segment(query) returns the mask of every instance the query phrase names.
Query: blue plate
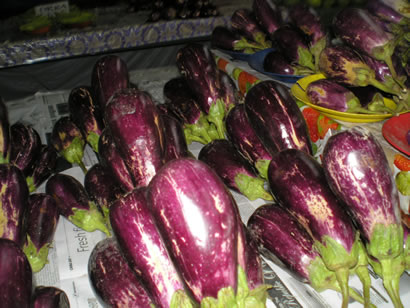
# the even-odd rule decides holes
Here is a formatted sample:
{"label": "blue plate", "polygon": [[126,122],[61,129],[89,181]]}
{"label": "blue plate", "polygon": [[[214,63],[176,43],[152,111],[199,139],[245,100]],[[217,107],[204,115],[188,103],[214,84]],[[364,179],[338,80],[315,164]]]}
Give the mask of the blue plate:
{"label": "blue plate", "polygon": [[227,50],[218,48],[216,49],[222,52],[230,57],[235,60],[239,60],[241,61],[248,62],[252,54],[248,54],[240,52]]}
{"label": "blue plate", "polygon": [[278,74],[270,72],[266,72],[264,69],[263,65],[265,57],[267,54],[274,50],[273,48],[269,48],[257,52],[253,54],[251,54],[249,58],[248,63],[250,67],[257,71],[274,79],[287,83],[295,83],[301,78],[305,77],[306,76],[300,75],[292,75]]}

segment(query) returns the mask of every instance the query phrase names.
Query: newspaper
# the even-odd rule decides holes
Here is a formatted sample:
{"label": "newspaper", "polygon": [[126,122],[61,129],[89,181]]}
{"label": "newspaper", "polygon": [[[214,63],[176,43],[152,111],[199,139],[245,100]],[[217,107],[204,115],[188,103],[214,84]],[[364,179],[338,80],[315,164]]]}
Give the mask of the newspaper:
{"label": "newspaper", "polygon": [[[94,246],[106,236],[100,231],[86,232],[75,226],[64,217],[60,217],[52,247],[49,253],[49,263],[38,273],[34,275],[34,285],[45,285],[58,287],[65,291],[73,308],[102,307],[92,290],[88,275],[88,260]],[[308,285],[299,281],[283,267],[271,260],[262,257],[264,268],[265,281],[272,286],[267,303],[267,308],[280,307],[303,307],[316,308],[329,307],[340,307],[342,302],[341,295],[334,291],[328,290],[318,293]],[[38,93],[32,97],[16,101],[7,102],[11,124],[18,121],[31,124],[39,133],[44,143],[48,141],[54,123],[61,117],[68,115],[67,102],[70,90]],[[157,103],[162,103],[162,88],[164,84],[175,72],[174,68],[161,69],[161,74],[157,71],[134,72],[131,76],[131,80],[140,88],[149,92]],[[372,286],[371,293],[372,303],[381,308],[394,307],[383,286],[381,279],[371,271]],[[243,196],[233,191],[231,191],[238,205],[242,220],[245,224],[253,211],[267,201],[259,199],[252,202]],[[406,273],[401,276],[400,289],[400,295],[403,303],[410,303],[410,276]],[[83,171],[77,165],[61,172],[73,176],[83,183],[84,177]],[[97,162],[97,157],[88,145],[86,148],[84,162],[88,168]],[[352,276],[349,281],[349,285],[361,294],[362,286],[357,276]],[[190,151],[197,157],[202,145],[194,142],[189,147]],[[362,307],[362,304],[352,300],[348,307]],[[162,80],[152,79],[148,76],[160,76]],[[44,192],[44,184],[38,188],[38,192]]]}

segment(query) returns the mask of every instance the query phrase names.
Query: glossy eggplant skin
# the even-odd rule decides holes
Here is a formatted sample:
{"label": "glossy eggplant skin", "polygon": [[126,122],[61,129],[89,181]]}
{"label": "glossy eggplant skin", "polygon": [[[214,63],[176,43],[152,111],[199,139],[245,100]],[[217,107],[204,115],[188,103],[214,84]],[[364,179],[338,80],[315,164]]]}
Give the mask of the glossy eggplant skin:
{"label": "glossy eggplant skin", "polygon": [[190,91],[189,85],[186,78],[183,76],[180,76],[172,78],[165,83],[163,89],[163,94],[165,101],[172,101],[181,97],[188,98],[194,98],[194,94]]}
{"label": "glossy eggplant skin", "polygon": [[78,86],[71,90],[68,100],[69,113],[72,120],[79,128],[82,132],[87,142],[97,154],[98,152],[98,141],[104,127],[103,119],[101,113],[98,103],[95,100],[91,87],[87,86]]}
{"label": "glossy eggplant skin", "polygon": [[282,22],[281,16],[279,12],[279,9],[273,0],[254,0],[252,6],[252,10],[255,16],[255,18],[261,27],[270,35],[274,33],[280,26]]}
{"label": "glossy eggplant skin", "polygon": [[200,302],[207,297],[216,297],[219,290],[225,287],[231,287],[236,291],[237,283],[237,242],[238,222],[236,205],[223,182],[206,164],[198,160],[190,158],[182,158],[167,163],[153,179],[148,187],[148,196],[151,211],[159,231],[172,258],[187,287],[192,293],[196,301]]}
{"label": "glossy eggplant skin", "polygon": [[130,171],[135,181],[136,187],[147,186],[150,181],[163,164],[165,142],[163,134],[163,124],[159,113],[150,95],[146,92],[133,89],[124,89],[115,93],[110,100],[106,107],[105,117],[105,121],[111,132],[114,142]]}
{"label": "glossy eggplant skin", "polygon": [[306,123],[300,110],[295,101],[291,96],[287,88],[281,84],[275,81],[267,80],[254,85],[248,92],[245,98],[245,111],[252,126],[264,145],[271,155],[284,149],[293,148],[305,151],[307,153],[311,154],[312,150]]}
{"label": "glossy eggplant skin", "polygon": [[26,219],[26,239],[23,248],[32,268],[33,272],[39,272],[45,265],[48,261],[48,252],[53,240],[59,219],[60,214],[56,202],[51,196],[44,193],[34,193],[29,196],[28,203],[28,209]]}
{"label": "glossy eggplant skin", "polygon": [[372,14],[390,23],[401,24],[405,25],[407,21],[407,25],[408,23],[408,19],[406,22],[406,18],[399,12],[394,9],[386,3],[381,0],[376,0],[372,1],[367,1],[366,4],[365,9],[368,11]]}
{"label": "glossy eggplant skin", "polygon": [[246,273],[250,289],[253,289],[263,284],[264,284],[264,277],[262,261],[258,248],[258,244],[255,239],[246,225],[243,225],[245,236],[245,255]]}
{"label": "glossy eggplant skin", "polygon": [[251,162],[263,178],[267,178],[267,173],[268,165],[272,157],[263,144],[250,123],[246,113],[244,104],[239,104],[230,110],[225,119],[227,138],[231,141],[241,154]]}
{"label": "glossy eggplant skin", "polygon": [[36,286],[34,289],[30,308],[70,308],[70,303],[67,294],[63,290],[56,287],[50,286]]}
{"label": "glossy eggplant skin", "polygon": [[147,202],[147,190],[144,186],[136,189],[114,202],[110,210],[110,221],[114,234],[117,239],[122,252],[130,265],[132,270],[135,271],[151,295],[154,304],[158,307],[169,307],[172,297],[177,290],[184,290],[184,286],[178,272],[170,258],[165,246],[162,238],[156,226]]}
{"label": "glossy eggplant skin", "polygon": [[113,176],[119,184],[122,189],[126,192],[133,190],[135,187],[135,182],[133,177],[129,169],[121,155],[115,143],[110,130],[106,127],[103,131],[100,137],[99,142],[99,156],[101,164],[111,172]]}
{"label": "glossy eggplant skin", "polygon": [[10,162],[12,163],[21,169],[25,175],[27,175],[27,171],[34,162],[39,154],[42,145],[40,136],[36,130],[32,127],[28,125],[24,124],[20,122],[17,122],[10,126],[11,141],[11,145]]}
{"label": "glossy eggplant skin", "polygon": [[29,194],[27,185],[22,171],[16,166],[9,164],[0,164],[0,181],[3,188],[0,200],[0,205],[1,217],[3,217],[0,224],[0,237],[9,239],[15,241],[21,248],[24,242],[25,234],[24,217],[26,213],[28,205],[28,198]]}
{"label": "glossy eggplant skin", "polygon": [[0,95],[0,163],[5,163],[9,162],[11,147],[11,142],[10,125],[7,106],[6,105],[2,97]]}
{"label": "glossy eggplant skin", "polygon": [[92,90],[95,95],[100,107],[102,113],[104,114],[106,105],[113,94],[118,90],[130,87],[129,77],[129,73],[127,65],[121,58],[115,55],[106,55],[97,60],[97,61],[94,65],[92,72],[91,83]]}
{"label": "glossy eggplant skin", "polygon": [[31,267],[22,249],[13,241],[4,238],[0,238],[0,291],[1,289],[0,295],[1,307],[9,307],[30,308],[30,301],[32,293],[32,284],[33,280]]}
{"label": "glossy eggplant skin", "polygon": [[289,10],[291,22],[299,29],[308,37],[309,45],[313,45],[326,36],[326,33],[321,21],[320,17],[316,11],[311,7],[304,5],[295,5]]}
{"label": "glossy eggplant skin", "polygon": [[136,274],[131,268],[124,257],[118,244],[114,237],[102,239],[92,250],[88,263],[88,271],[90,283],[94,293],[101,304],[105,307],[112,307],[147,308],[151,308],[152,301],[148,292]]}
{"label": "glossy eggplant skin", "polygon": [[281,51],[277,50],[273,50],[266,55],[264,59],[263,66],[263,67],[266,72],[270,72],[278,74],[289,75],[299,75],[294,67]]}
{"label": "glossy eggplant skin", "polygon": [[225,106],[226,112],[227,112],[235,106],[241,103],[243,98],[235,82],[229,74],[224,71],[219,69],[219,73],[221,92]]}
{"label": "glossy eggplant skin", "polygon": [[191,156],[192,154],[189,152],[187,143],[184,132],[183,125],[174,117],[169,115],[161,114],[162,121],[163,123],[165,144],[164,163],[173,159]]}

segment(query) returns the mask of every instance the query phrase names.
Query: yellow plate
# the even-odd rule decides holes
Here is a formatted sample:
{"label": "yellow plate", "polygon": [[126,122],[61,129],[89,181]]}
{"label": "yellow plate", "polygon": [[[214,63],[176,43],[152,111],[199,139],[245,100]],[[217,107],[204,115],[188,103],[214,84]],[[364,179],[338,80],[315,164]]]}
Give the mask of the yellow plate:
{"label": "yellow plate", "polygon": [[[311,103],[308,98],[305,91],[308,85],[312,82],[320,79],[324,79],[326,77],[322,74],[313,74],[300,79],[291,87],[291,94],[298,100],[318,111],[330,118],[342,121],[359,123],[376,122],[384,120],[393,116],[392,114],[368,114],[350,113],[337,111],[330,109],[322,107],[316,105]],[[393,100],[384,98],[384,103],[388,108],[395,109],[396,105]]]}

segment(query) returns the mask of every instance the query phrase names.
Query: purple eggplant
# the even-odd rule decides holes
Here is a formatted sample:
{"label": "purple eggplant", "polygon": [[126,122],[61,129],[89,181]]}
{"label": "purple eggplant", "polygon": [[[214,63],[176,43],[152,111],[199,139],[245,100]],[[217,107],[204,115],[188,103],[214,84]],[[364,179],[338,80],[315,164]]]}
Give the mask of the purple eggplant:
{"label": "purple eggplant", "polygon": [[163,89],[163,94],[165,101],[172,101],[181,97],[186,98],[194,98],[194,95],[190,89],[187,80],[184,76],[179,76],[170,79],[164,84]]}
{"label": "purple eggplant", "polygon": [[224,123],[223,121],[225,116],[225,103],[221,91],[220,86],[219,69],[218,69],[210,49],[204,45],[197,43],[191,43],[179,49],[176,58],[176,64],[180,72],[186,79],[189,86],[200,106],[203,112],[205,112],[208,121],[212,123],[216,126],[219,138],[225,138]]}
{"label": "purple eggplant", "polygon": [[56,168],[58,155],[53,146],[42,144],[40,152],[36,159],[34,165],[33,163],[27,172],[26,180],[30,193],[33,192],[53,174]]}
{"label": "purple eggplant", "polygon": [[162,122],[163,122],[165,145],[164,162],[170,161],[170,160],[183,157],[187,157],[192,155],[188,149],[187,142],[185,137],[183,125],[174,117],[165,114],[161,114]]}
{"label": "purple eggplant", "polygon": [[99,163],[96,163],[90,168],[84,178],[84,187],[90,199],[95,202],[102,212],[104,217],[107,221],[107,226],[109,223],[109,209],[113,202],[120,197],[125,193],[108,168]]}
{"label": "purple eggplant", "polygon": [[110,210],[110,220],[113,231],[121,249],[132,270],[136,272],[142,283],[147,289],[151,296],[156,307],[170,307],[171,302],[179,295],[184,294],[184,286],[179,274],[172,261],[167,251],[161,236],[154,222],[147,200],[147,187],[141,187],[136,189],[114,202]]}
{"label": "purple eggplant", "polygon": [[264,186],[265,182],[262,178],[258,176],[257,172],[252,165],[235,147],[232,142],[226,139],[217,139],[219,140],[214,140],[203,147],[199,152],[198,159],[204,162],[214,170],[222,179],[226,186],[245,196],[250,200],[255,200],[259,198],[266,200],[271,200],[273,199],[270,193],[265,190]]}
{"label": "purple eggplant", "polygon": [[[343,295],[343,307],[347,307],[349,295],[348,285],[349,273],[357,264],[359,260],[359,255],[365,255],[359,234],[355,229],[351,219],[343,209],[343,205],[332,191],[328,185],[323,168],[313,157],[305,152],[295,149],[287,149],[273,155],[268,171],[268,180],[272,193],[280,204],[288,209],[290,213],[296,217],[313,237],[315,246],[322,258],[328,269],[335,272],[338,281]],[[369,301],[370,278],[368,272],[364,283],[365,299]],[[367,267],[367,259],[361,268]]]}
{"label": "purple eggplant", "polygon": [[211,45],[213,48],[217,48],[225,50],[245,52],[248,50],[256,51],[257,50],[262,50],[264,47],[254,41],[252,41],[243,36],[236,31],[232,29],[228,28],[224,26],[218,26],[213,29],[211,36]]}
{"label": "purple eggplant", "polygon": [[106,105],[113,94],[118,90],[130,87],[129,77],[129,73],[127,65],[121,58],[115,55],[107,55],[98,59],[94,66],[92,71],[91,84],[92,90],[96,97],[102,113],[104,114]]}
{"label": "purple eggplant", "polygon": [[282,19],[281,20],[280,10],[278,6],[276,5],[274,1],[270,0],[254,0],[252,4],[252,10],[256,20],[259,24],[265,31],[268,35],[272,35],[281,25]]}
{"label": "purple eggplant", "polygon": [[81,131],[77,125],[73,122],[69,116],[64,116],[59,118],[53,127],[50,141],[53,146],[59,155],[60,155],[71,164],[76,163],[86,174],[87,169],[83,162],[84,151],[85,145],[85,140],[83,135]]}
{"label": "purple eggplant", "polygon": [[221,95],[222,95],[225,106],[226,113],[236,105],[242,103],[243,97],[236,84],[232,77],[229,74],[222,70],[219,70],[219,74],[221,91]]}
{"label": "purple eggplant", "polygon": [[310,50],[305,38],[301,32],[296,28],[288,24],[285,24],[279,28],[273,33],[272,37],[277,47],[287,58],[290,63],[302,66],[314,71],[316,70],[313,55]]}
{"label": "purple eggplant", "polygon": [[8,111],[7,107],[2,97],[0,95],[0,163],[7,163],[9,162],[11,147],[11,140],[10,125]]}
{"label": "purple eggplant", "polygon": [[384,113],[386,110],[383,103],[381,110],[370,110],[362,106],[362,105],[358,97],[348,88],[330,79],[320,79],[310,83],[306,89],[306,94],[310,102],[315,105],[337,111],[351,113],[374,114]]}
{"label": "purple eggplant", "polygon": [[110,171],[113,176],[119,184],[122,189],[126,192],[133,190],[135,186],[133,177],[123,159],[120,154],[111,134],[110,130],[106,127],[103,131],[100,137],[99,142],[99,156],[101,164]]}
{"label": "purple eggplant", "polygon": [[118,91],[113,95],[106,107],[105,116],[105,120],[106,124],[110,129],[113,139],[124,161],[128,167],[137,187],[142,186],[147,186],[150,181],[163,164],[164,148],[163,124],[159,113],[150,95],[146,92],[130,88]]}
{"label": "purple eggplant", "polygon": [[110,232],[106,224],[102,213],[94,202],[90,200],[84,187],[77,179],[72,176],[65,174],[59,173],[51,176],[46,183],[46,193],[54,198],[58,207],[60,214],[78,227],[88,232],[92,232],[96,230],[100,230],[110,237]]}
{"label": "purple eggplant", "polygon": [[[238,210],[233,198],[222,181],[211,168],[201,161],[190,158],[183,158],[174,160],[166,164],[152,180],[148,188],[148,199],[150,203],[150,208],[159,231],[172,258],[187,287],[197,301],[204,305],[217,302],[223,307],[228,307],[224,299],[235,303],[244,290],[248,290],[245,276],[238,280],[238,272],[244,275],[244,270],[238,266],[237,252],[238,236],[238,224],[240,220],[238,216]],[[258,303],[256,295],[251,290],[248,295]]]}
{"label": "purple eggplant", "polygon": [[88,143],[97,154],[98,152],[98,141],[104,127],[103,119],[100,110],[98,103],[95,100],[90,87],[86,86],[79,86],[72,89],[69,95],[68,102],[69,112],[71,120],[77,125]]}
{"label": "purple eggplant", "polygon": [[288,75],[308,75],[314,72],[310,69],[296,64],[292,64],[285,56],[281,51],[275,49],[267,53],[263,61],[263,67],[265,71],[277,74]]}
{"label": "purple eggplant", "polygon": [[399,275],[392,270],[398,257],[403,254],[403,231],[400,220],[399,199],[398,192],[384,150],[373,135],[364,128],[354,127],[336,134],[329,139],[325,146],[322,160],[327,181],[334,192],[346,205],[354,218],[365,241],[368,254],[378,260],[381,264],[383,283],[396,307],[402,307],[400,299],[397,295],[399,286]]}
{"label": "purple eggplant", "polygon": [[267,38],[266,34],[259,24],[254,15],[251,9],[243,8],[239,8],[234,11],[231,16],[230,23],[232,29],[233,29],[249,40],[259,43],[263,49],[271,47],[271,42]]}
{"label": "purple eggplant", "polygon": [[63,290],[56,287],[50,286],[36,286],[33,291],[33,294],[31,302],[31,308],[70,308],[70,303],[67,294]]}
{"label": "purple eggplant", "polygon": [[351,87],[347,86],[348,89],[359,99],[361,106],[369,110],[374,111],[378,110],[383,111],[387,113],[392,113],[395,111],[384,105],[384,97],[381,91],[376,88],[372,86],[358,87]]}
{"label": "purple eggplant", "polygon": [[48,255],[49,249],[53,241],[60,214],[55,200],[50,196],[44,193],[34,193],[29,196],[28,203],[28,208],[26,216],[26,239],[23,248],[23,250],[27,257],[34,273],[39,272],[48,262]]}
{"label": "purple eggplant", "polygon": [[267,80],[254,85],[248,92],[245,98],[245,109],[249,120],[256,133],[260,138],[268,151],[272,155],[278,151],[289,148],[294,148],[299,149],[311,154],[312,150],[306,123],[300,110],[297,104],[290,94],[288,89],[283,85],[278,82],[271,80]]}
{"label": "purple eggplant", "polygon": [[262,261],[258,248],[258,244],[253,236],[247,226],[242,224],[244,230],[245,236],[245,262],[246,266],[245,270],[248,281],[249,288],[253,289],[264,284],[264,277]]}
{"label": "purple eggplant", "polygon": [[0,238],[6,238],[15,241],[21,248],[25,239],[24,215],[26,215],[28,204],[28,198],[29,194],[27,185],[22,171],[16,166],[9,164],[0,164],[0,182],[2,187],[2,191],[0,201],[0,213],[2,218],[0,222]]}
{"label": "purple eggplant", "polygon": [[10,162],[12,163],[21,169],[26,176],[27,172],[30,168],[33,163],[37,163],[36,159],[39,154],[41,150],[42,145],[40,136],[36,130],[32,127],[28,125],[24,124],[20,122],[17,122],[10,126],[11,142]]}
{"label": "purple eggplant", "polygon": [[31,267],[22,249],[13,241],[4,238],[0,238],[0,278],[0,287],[1,293],[0,298],[2,307],[9,307],[30,308],[30,301],[32,293],[32,284],[33,280]]}
{"label": "purple eggplant", "polygon": [[[267,204],[259,206],[250,217],[247,223],[247,227],[251,236],[258,246],[260,253],[289,272],[292,276],[302,282],[310,284],[315,290],[319,292],[330,289],[340,293],[342,290],[337,280],[334,272],[328,269],[319,254],[315,248],[314,240],[296,217],[291,215],[289,211],[277,204]],[[364,303],[364,299],[358,294],[353,289],[349,288],[349,295],[360,303]]]}
{"label": "purple eggplant", "polygon": [[227,115],[225,122],[226,125],[227,137],[236,147],[242,155],[250,161],[258,171],[261,177],[266,179],[268,166],[272,157],[263,144],[248,120],[246,113],[244,104],[240,104],[231,109],[231,110]]}
{"label": "purple eggplant", "polygon": [[90,283],[94,293],[99,301],[102,305],[112,307],[147,308],[151,308],[152,299],[149,293],[135,272],[133,271],[124,257],[115,238],[112,237],[101,240],[93,249],[88,261],[88,272]]}
{"label": "purple eggplant", "polygon": [[404,25],[409,25],[409,20],[399,12],[394,9],[390,6],[380,0],[375,0],[371,1],[367,1],[366,4],[365,9],[369,11],[372,14],[388,22]]}

